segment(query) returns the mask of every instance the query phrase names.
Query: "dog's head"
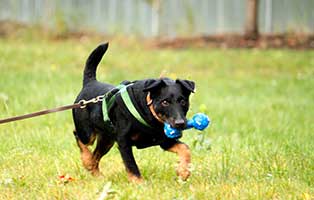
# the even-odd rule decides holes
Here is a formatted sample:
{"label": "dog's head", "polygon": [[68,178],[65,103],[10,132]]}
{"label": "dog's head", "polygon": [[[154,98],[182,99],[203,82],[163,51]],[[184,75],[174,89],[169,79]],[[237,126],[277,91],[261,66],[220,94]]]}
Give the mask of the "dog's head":
{"label": "dog's head", "polygon": [[152,105],[154,110],[160,119],[165,122],[169,124],[174,128],[181,130],[185,128],[187,123],[186,115],[188,111],[189,107],[189,97],[192,91],[194,94],[195,85],[193,81],[176,79],[177,80],[173,80],[168,78],[163,78],[159,79],[150,79],[145,81],[144,87],[144,91],[150,93],[150,97],[152,100]]}

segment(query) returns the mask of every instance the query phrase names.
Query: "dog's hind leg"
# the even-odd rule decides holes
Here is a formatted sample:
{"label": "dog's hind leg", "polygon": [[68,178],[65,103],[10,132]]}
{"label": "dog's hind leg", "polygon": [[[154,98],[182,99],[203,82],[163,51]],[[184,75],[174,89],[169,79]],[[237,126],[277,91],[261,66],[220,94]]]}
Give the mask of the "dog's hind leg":
{"label": "dog's hind leg", "polygon": [[96,174],[94,175],[100,174],[99,167],[99,163],[102,157],[110,150],[114,143],[114,141],[112,138],[108,137],[104,134],[99,134],[97,138],[97,143],[96,147],[93,152],[92,158],[94,163],[93,168],[92,174]]}
{"label": "dog's hind leg", "polygon": [[88,144],[84,144],[79,138],[77,135],[76,131],[74,131],[74,134],[76,138],[77,144],[80,150],[81,155],[81,159],[84,167],[94,175],[99,175],[98,163],[96,163],[92,153],[91,152],[88,147],[88,145],[92,145],[96,138],[96,134],[92,134],[92,137],[90,137],[90,140]]}

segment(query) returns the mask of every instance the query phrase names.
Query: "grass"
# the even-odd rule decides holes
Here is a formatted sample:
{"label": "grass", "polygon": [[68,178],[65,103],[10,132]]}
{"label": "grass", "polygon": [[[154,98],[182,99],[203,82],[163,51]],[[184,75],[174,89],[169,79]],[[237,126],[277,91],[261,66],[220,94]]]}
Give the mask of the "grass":
{"label": "grass", "polygon": [[[163,152],[157,147],[133,151],[146,182],[140,185],[128,183],[120,155],[115,147],[101,160],[101,168],[105,177],[95,178],[84,170],[80,162],[79,152],[72,134],[73,126],[70,111],[40,117],[17,122],[0,125],[0,199],[98,199],[106,184],[110,199],[314,199],[314,193],[314,120],[314,51],[272,50],[248,50],[196,49],[172,50],[149,50],[134,42],[127,45],[123,45],[114,39],[98,70],[98,79],[116,84],[125,79],[132,80],[158,76],[164,70],[168,70],[167,75],[173,78],[178,77],[195,80],[198,92],[192,97],[191,114],[202,111],[208,114],[212,120],[212,126],[201,134],[191,130],[186,131],[182,140],[191,146],[193,159],[193,170],[191,178],[186,182],[177,181],[174,169],[178,158],[171,153]],[[0,39],[0,118],[22,114],[72,103],[81,87],[83,66],[89,53],[100,42],[95,40],[80,41],[76,40],[53,41],[45,40],[36,40]],[[75,179],[68,183],[60,183],[58,176],[68,174]]]}

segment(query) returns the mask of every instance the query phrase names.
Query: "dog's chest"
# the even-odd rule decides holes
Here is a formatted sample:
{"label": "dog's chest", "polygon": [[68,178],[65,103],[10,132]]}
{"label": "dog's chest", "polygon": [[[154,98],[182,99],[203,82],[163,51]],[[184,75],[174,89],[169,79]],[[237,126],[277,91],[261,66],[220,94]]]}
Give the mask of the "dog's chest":
{"label": "dog's chest", "polygon": [[159,145],[165,140],[165,138],[162,134],[158,134],[138,133],[133,133],[132,135],[131,133],[130,139],[132,143],[132,145],[137,147],[139,149],[148,147],[152,146]]}

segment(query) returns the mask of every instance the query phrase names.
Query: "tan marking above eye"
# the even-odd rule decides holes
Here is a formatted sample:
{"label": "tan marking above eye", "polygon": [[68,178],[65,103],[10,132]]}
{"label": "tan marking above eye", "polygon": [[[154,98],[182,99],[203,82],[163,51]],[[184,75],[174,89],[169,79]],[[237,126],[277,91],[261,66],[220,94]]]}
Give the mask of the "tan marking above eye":
{"label": "tan marking above eye", "polygon": [[136,141],[140,138],[140,134],[138,133],[133,134],[131,136],[131,140]]}

